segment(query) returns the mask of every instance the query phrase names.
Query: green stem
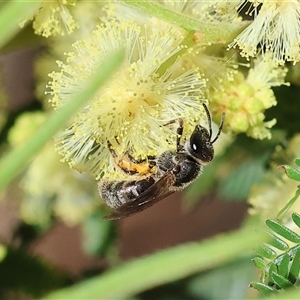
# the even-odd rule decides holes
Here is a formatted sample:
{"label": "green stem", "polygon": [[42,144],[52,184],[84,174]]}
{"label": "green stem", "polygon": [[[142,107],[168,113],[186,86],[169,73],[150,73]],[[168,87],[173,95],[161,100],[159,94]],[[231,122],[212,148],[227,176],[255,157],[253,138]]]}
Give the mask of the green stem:
{"label": "green stem", "polygon": [[223,234],[201,243],[190,243],[169,249],[125,263],[119,267],[112,269],[101,275],[64,289],[49,294],[45,299],[129,299],[134,295],[148,289],[180,279],[198,272],[206,270],[225,263],[237,258],[242,254],[248,253],[255,245],[265,242],[265,238],[262,233],[255,232],[253,229],[248,227],[236,232]]}
{"label": "green stem", "polygon": [[282,210],[281,209],[277,216],[277,220],[280,221],[281,221],[284,215],[292,206],[296,201],[300,195],[300,189],[298,188],[296,192],[294,197],[286,204]]}
{"label": "green stem", "polygon": [[198,38],[199,44],[204,45],[227,43],[231,42],[239,33],[249,25],[249,21],[237,22],[217,22],[199,21],[182,14],[172,11],[157,3],[153,1],[146,1],[126,0],[122,1],[131,7],[142,11],[150,15],[164,20],[168,22],[179,26],[189,31],[195,31]]}
{"label": "green stem", "polygon": [[74,95],[72,95],[72,101],[69,101],[67,105],[56,111],[51,114],[43,126],[30,138],[21,147],[17,148],[0,160],[0,190],[6,187],[12,179],[28,165],[30,161],[42,148],[46,143],[66,122],[71,116],[77,112],[82,105],[92,98],[101,85],[111,76],[113,72],[121,63],[124,57],[123,53],[119,52],[112,55],[102,64],[97,68],[93,77],[89,80],[81,91]]}
{"label": "green stem", "polygon": [[35,10],[39,7],[42,1],[33,1],[29,3],[26,1],[19,0],[17,1],[9,1],[1,8],[0,13],[0,48],[4,46],[20,29],[19,23],[24,17],[32,15]]}

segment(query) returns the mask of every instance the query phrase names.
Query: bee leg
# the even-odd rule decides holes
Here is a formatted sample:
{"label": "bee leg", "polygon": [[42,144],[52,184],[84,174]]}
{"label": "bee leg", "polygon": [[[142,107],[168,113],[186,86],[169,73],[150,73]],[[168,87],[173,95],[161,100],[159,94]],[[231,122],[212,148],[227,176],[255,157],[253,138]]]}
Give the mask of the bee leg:
{"label": "bee leg", "polygon": [[140,159],[138,160],[136,159],[131,155],[127,152],[126,151],[126,155],[130,161],[134,164],[139,165],[141,164],[148,163],[149,169],[152,169],[155,165],[156,167],[156,156],[147,156],[147,158],[145,159]]}
{"label": "bee leg", "polygon": [[147,158],[145,159],[135,159],[128,151],[126,152],[125,153],[126,157],[134,164],[138,165],[141,164],[145,163],[149,163],[149,167],[151,168],[155,166],[156,166],[156,156],[147,156]]}
{"label": "bee leg", "polygon": [[[107,145],[110,152],[115,161],[115,164],[126,174],[132,175],[139,174],[140,170],[141,170],[140,165],[144,164],[148,161],[146,159],[144,160],[135,160],[127,151],[124,156],[121,160],[117,153],[113,148],[112,144],[108,141],[107,140]],[[149,163],[149,168],[151,168],[155,165],[153,165]]]}
{"label": "bee leg", "polygon": [[115,150],[114,150],[112,145],[110,141],[108,139],[107,144],[107,146],[111,154],[115,161],[115,163],[124,173],[132,175],[132,174],[136,174],[137,172],[130,170],[127,165],[122,164],[120,160],[119,161],[118,156]]}
{"label": "bee leg", "polygon": [[[139,164],[144,163],[148,160],[146,159],[142,159],[138,160],[133,157],[127,150],[125,153],[125,155],[129,160],[135,164]],[[117,155],[117,154],[113,148],[111,143],[109,142],[111,141],[107,141],[107,144],[112,156],[115,158],[119,157]],[[116,138],[117,143],[119,144],[117,140]]]}
{"label": "bee leg", "polygon": [[149,168],[154,168],[152,167],[156,166],[156,156],[147,156],[147,158],[145,159],[140,159],[138,160],[136,159],[131,155],[127,152],[126,151],[126,155],[131,162],[138,165],[139,164],[147,163],[149,164]]}
{"label": "bee leg", "polygon": [[176,146],[177,146],[177,150],[178,152],[181,148],[181,139],[183,132],[183,119],[181,118],[176,119],[172,120],[165,124],[163,125],[166,126],[173,124],[178,123],[178,126],[176,131],[177,135]]}
{"label": "bee leg", "polygon": [[[112,144],[108,139],[107,141],[107,145],[110,152],[113,158],[117,158],[118,156],[116,152],[113,148]],[[115,141],[116,141],[119,146],[120,144],[117,138],[115,136]]]}
{"label": "bee leg", "polygon": [[112,145],[108,139],[107,141],[107,145],[110,152],[113,158],[117,158],[117,154],[113,148]]}
{"label": "bee leg", "polygon": [[129,160],[135,164],[139,164],[144,163],[148,160],[146,159],[138,159],[138,160],[133,157],[132,155],[127,152],[125,153]]}

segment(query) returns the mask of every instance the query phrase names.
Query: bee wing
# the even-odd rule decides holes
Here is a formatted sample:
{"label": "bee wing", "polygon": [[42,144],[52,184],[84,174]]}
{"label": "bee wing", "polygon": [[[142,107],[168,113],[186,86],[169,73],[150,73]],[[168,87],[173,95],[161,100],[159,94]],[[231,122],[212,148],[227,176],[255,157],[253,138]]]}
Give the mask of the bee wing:
{"label": "bee wing", "polygon": [[169,189],[175,182],[175,175],[169,173],[165,173],[161,178],[145,191],[135,200],[124,204],[117,208],[107,216],[104,218],[110,220],[115,220],[124,218],[144,210],[163,199],[174,192]]}

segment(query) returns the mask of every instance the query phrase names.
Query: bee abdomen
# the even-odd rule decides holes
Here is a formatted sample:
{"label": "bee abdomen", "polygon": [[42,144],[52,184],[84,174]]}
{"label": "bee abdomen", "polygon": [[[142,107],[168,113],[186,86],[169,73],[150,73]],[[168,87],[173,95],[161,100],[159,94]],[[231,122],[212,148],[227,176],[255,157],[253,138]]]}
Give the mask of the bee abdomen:
{"label": "bee abdomen", "polygon": [[151,176],[144,179],[132,181],[106,181],[104,180],[99,182],[98,187],[99,193],[101,197],[106,203],[109,206],[113,208],[117,208],[126,203],[133,201],[155,183],[155,180]]}

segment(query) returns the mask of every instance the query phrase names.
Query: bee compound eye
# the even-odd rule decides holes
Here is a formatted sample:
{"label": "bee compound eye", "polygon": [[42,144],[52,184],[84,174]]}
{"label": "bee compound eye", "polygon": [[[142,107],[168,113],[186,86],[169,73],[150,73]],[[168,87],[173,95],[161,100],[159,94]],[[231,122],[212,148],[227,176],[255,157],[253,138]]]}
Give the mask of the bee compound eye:
{"label": "bee compound eye", "polygon": [[191,155],[195,158],[200,160],[204,162],[208,162],[212,160],[214,154],[214,150],[212,144],[210,140],[210,135],[208,131],[204,127],[200,126],[196,126],[195,129],[190,138],[190,155]]}

